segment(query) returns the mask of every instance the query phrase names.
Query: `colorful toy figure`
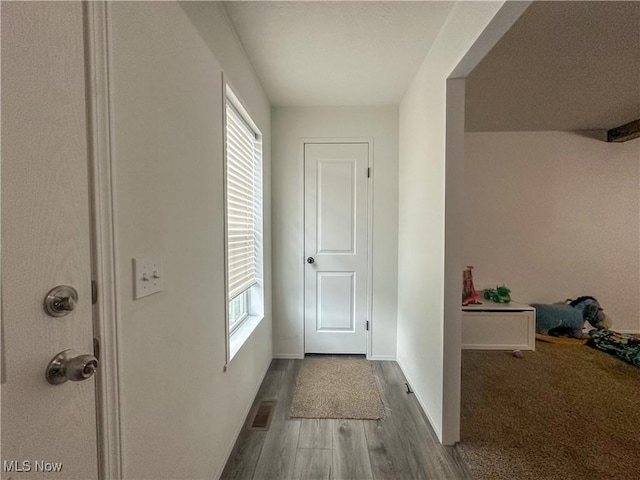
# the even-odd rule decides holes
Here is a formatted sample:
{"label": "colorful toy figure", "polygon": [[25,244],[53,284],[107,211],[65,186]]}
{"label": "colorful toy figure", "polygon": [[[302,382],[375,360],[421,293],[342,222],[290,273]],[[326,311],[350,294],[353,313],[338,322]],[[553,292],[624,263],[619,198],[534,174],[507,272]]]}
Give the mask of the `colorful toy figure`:
{"label": "colorful toy figure", "polygon": [[511,290],[504,285],[500,285],[502,286],[497,286],[495,290],[488,289],[484,291],[483,295],[485,299],[491,300],[496,303],[509,303],[511,300],[510,294]]}
{"label": "colorful toy figure", "polygon": [[477,301],[479,295],[475,289],[473,284],[472,271],[474,267],[472,266],[467,266],[467,269],[463,271],[463,284],[462,301],[462,305],[465,306],[471,304],[477,304],[482,302]]}

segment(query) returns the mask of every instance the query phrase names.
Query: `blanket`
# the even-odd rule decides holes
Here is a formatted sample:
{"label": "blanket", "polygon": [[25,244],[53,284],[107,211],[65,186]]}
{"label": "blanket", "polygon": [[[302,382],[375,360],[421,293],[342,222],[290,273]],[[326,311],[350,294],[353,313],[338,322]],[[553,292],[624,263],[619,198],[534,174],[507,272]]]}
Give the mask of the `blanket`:
{"label": "blanket", "polygon": [[593,347],[615,355],[624,360],[640,368],[640,339],[631,335],[621,333],[610,330],[594,330],[589,331],[590,338],[588,345]]}

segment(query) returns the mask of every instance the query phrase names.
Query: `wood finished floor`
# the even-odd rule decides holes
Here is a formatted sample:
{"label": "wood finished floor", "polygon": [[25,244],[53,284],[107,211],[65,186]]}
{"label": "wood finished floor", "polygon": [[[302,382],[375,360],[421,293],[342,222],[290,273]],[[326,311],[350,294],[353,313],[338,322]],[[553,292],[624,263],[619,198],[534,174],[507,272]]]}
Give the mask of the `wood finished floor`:
{"label": "wood finished floor", "polygon": [[250,413],[222,474],[222,479],[256,480],[267,479],[299,480],[306,479],[360,480],[397,479],[471,479],[468,471],[454,447],[442,446],[424,416],[413,394],[407,396],[404,377],[396,362],[384,361],[372,362],[376,379],[386,411],[386,418],[381,420],[293,419],[289,415],[297,373],[303,360],[273,360],[254,402],[254,408],[261,400],[278,400],[269,431],[252,430],[248,428],[254,409]]}

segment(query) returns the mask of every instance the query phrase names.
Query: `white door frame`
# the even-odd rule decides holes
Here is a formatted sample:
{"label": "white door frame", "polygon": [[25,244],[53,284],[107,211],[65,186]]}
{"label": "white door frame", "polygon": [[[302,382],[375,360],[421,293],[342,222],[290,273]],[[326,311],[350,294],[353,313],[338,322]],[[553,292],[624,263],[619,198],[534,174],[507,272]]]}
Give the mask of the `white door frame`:
{"label": "white door frame", "polygon": [[109,93],[110,76],[109,71],[109,30],[107,22],[107,2],[84,2],[84,12],[86,51],[86,70],[90,188],[92,239],[92,278],[97,284],[98,302],[93,306],[94,336],[100,340],[99,357],[100,365],[96,379],[96,397],[99,479],[122,479],[119,397],[119,365],[117,324],[120,313],[116,292],[118,276],[116,228],[114,222],[115,199],[112,191],[113,168],[111,153],[111,101]]}
{"label": "white door frame", "polygon": [[299,139],[299,155],[301,168],[299,169],[300,211],[299,223],[301,232],[298,259],[299,257],[299,285],[301,285],[299,304],[299,310],[301,314],[302,333],[301,344],[301,357],[304,358],[305,352],[305,280],[304,276],[305,268],[305,235],[304,231],[305,219],[305,144],[318,144],[355,143],[368,144],[368,166],[370,170],[370,177],[368,182],[367,215],[367,295],[366,318],[369,322],[369,329],[366,333],[366,358],[370,359],[372,355],[372,334],[374,327],[374,321],[372,313],[373,301],[372,295],[373,289],[373,190],[374,183],[373,179],[375,174],[373,153],[374,141],[373,137],[304,137]]}
{"label": "white door frame", "polygon": [[461,393],[461,316],[460,301],[462,289],[460,274],[464,267],[462,243],[462,227],[461,220],[464,202],[464,190],[465,98],[466,78],[531,4],[529,0],[514,2],[505,2],[497,13],[446,80],[446,104],[445,201],[445,245],[444,290],[443,337],[443,382],[442,445],[453,445],[460,440]]}

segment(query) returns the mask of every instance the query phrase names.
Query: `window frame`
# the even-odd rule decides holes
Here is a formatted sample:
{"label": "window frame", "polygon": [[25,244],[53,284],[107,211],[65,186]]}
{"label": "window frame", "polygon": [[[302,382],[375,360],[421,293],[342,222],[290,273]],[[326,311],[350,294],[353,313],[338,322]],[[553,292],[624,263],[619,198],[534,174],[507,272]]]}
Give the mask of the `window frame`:
{"label": "window frame", "polygon": [[[226,351],[226,366],[237,353],[264,317],[264,277],[263,273],[264,263],[263,234],[264,212],[264,152],[261,132],[228,83],[223,80],[223,181],[224,219],[224,276]],[[254,202],[255,210],[255,221],[254,225],[255,239],[255,271],[256,282],[229,300],[230,287],[229,280],[229,232],[228,201],[228,133],[227,129],[228,119],[228,108],[232,108],[236,116],[239,116],[243,123],[255,136],[253,161],[257,164],[254,174],[254,185],[257,190],[257,198]],[[230,322],[231,303],[240,295],[245,296],[246,313],[240,320],[236,320],[232,326]]]}
{"label": "window frame", "polygon": [[[245,290],[236,296],[232,299],[228,301],[229,307],[229,316],[228,320],[229,326],[229,334],[232,335],[244,322],[249,316],[250,309],[249,304],[250,303],[248,290]],[[239,318],[232,321],[231,317],[232,315],[232,311],[231,304],[236,301],[240,301],[243,307],[242,312]]]}

